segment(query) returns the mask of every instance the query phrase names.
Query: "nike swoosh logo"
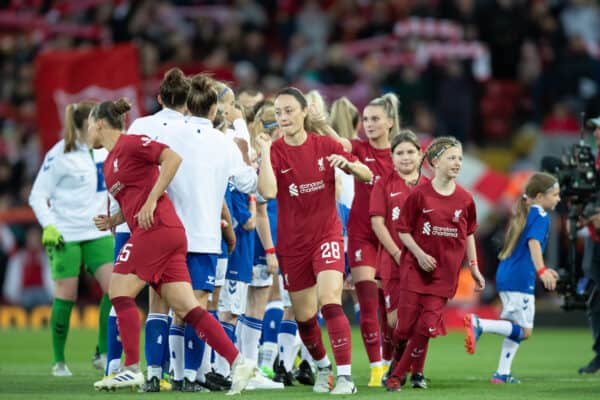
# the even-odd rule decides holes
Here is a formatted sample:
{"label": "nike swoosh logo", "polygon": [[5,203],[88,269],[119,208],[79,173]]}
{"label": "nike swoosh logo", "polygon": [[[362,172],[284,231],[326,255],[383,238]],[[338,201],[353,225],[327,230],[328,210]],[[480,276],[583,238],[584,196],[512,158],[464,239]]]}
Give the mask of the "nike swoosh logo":
{"label": "nike swoosh logo", "polygon": [[403,193],[401,192],[395,192],[394,194],[394,192],[390,194],[391,197],[395,197]]}
{"label": "nike swoosh logo", "polygon": [[433,209],[423,209],[422,212],[424,214],[429,213],[435,210]]}
{"label": "nike swoosh logo", "polygon": [[365,161],[368,162],[372,162],[376,161],[375,158],[373,158],[365,157]]}
{"label": "nike swoosh logo", "polygon": [[281,170],[281,173],[284,174],[285,174],[293,169],[294,168],[289,168],[287,169]]}
{"label": "nike swoosh logo", "polygon": [[334,263],[338,261],[336,260],[326,260],[326,262],[324,263],[329,264]]}

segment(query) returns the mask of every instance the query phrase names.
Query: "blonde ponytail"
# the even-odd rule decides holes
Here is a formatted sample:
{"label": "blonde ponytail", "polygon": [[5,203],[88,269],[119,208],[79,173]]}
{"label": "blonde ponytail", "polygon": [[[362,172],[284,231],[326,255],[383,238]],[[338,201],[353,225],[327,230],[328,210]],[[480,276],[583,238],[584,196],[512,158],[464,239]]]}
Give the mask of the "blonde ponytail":
{"label": "blonde ponytail", "polygon": [[64,140],[65,144],[64,149],[64,153],[68,153],[76,149],[80,137],[80,133],[83,129],[86,121],[91,111],[97,103],[90,101],[83,101],[78,103],[72,103],[67,105],[65,110],[64,127]]}
{"label": "blonde ponytail", "polygon": [[530,205],[528,200],[536,198],[538,194],[542,194],[546,193],[554,187],[558,182],[556,177],[547,173],[539,172],[530,177],[525,187],[525,192],[518,200],[515,207],[514,213],[509,222],[509,226],[506,235],[504,246],[498,256],[501,261],[511,256],[525,226]]}

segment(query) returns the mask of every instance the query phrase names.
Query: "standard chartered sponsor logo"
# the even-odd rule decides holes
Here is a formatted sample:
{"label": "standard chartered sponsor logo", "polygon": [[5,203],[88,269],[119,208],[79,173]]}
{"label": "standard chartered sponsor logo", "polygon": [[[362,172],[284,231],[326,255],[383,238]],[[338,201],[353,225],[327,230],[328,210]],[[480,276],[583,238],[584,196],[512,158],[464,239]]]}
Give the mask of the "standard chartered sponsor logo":
{"label": "standard chartered sponsor logo", "polygon": [[422,233],[426,235],[431,235],[431,226],[430,222],[425,222],[423,226]]}
{"label": "standard chartered sponsor logo", "polygon": [[291,183],[288,188],[289,188],[289,192],[292,197],[298,196],[299,194],[297,185],[293,183]]}
{"label": "standard chartered sponsor logo", "polygon": [[324,189],[325,185],[323,179],[318,181],[304,184],[299,185],[299,186],[294,183],[291,183],[288,188],[291,196],[295,197],[300,195],[298,194],[308,193]]}
{"label": "standard chartered sponsor logo", "polygon": [[422,234],[430,236],[429,235],[445,237],[449,237],[458,238],[458,229],[456,228],[449,227],[431,226],[431,222],[425,222],[423,226]]}
{"label": "standard chartered sponsor logo", "polygon": [[395,221],[399,218],[400,214],[400,207],[397,206],[392,209],[392,220]]}

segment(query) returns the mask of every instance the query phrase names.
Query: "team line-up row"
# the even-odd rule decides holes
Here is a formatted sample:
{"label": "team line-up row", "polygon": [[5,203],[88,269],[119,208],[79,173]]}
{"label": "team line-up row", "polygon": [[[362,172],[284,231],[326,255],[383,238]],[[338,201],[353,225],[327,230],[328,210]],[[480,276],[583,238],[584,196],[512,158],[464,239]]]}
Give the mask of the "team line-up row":
{"label": "team line-up row", "polygon": [[[462,164],[462,143],[449,136],[435,138],[423,152],[415,133],[400,128],[397,97],[390,93],[371,101],[360,114],[345,97],[334,101],[329,119],[318,92],[305,95],[295,88],[283,88],[271,99],[263,99],[260,92],[244,91],[237,99],[230,87],[203,74],[187,77],[176,67],[165,74],[157,98],[163,110],[135,120],[125,132],[125,116],[131,105],[125,100],[69,104],[65,114],[64,138],[48,152],[31,191],[30,203],[44,231],[42,239],[50,258],[55,290],[51,321],[55,376],[71,376],[64,357],[71,310],[76,300],[79,268],[83,263],[105,292],[101,305],[98,345],[94,365],[105,369],[105,377],[93,385],[98,390],[137,386],[144,391],[177,390],[226,390],[233,395],[245,389],[279,389],[292,384],[294,377],[320,393],[356,394],[351,367],[351,329],[341,304],[345,273],[351,276],[360,309],[360,330],[371,368],[368,386],[399,390],[409,376],[413,388],[427,388],[424,367],[430,338],[445,334],[443,309],[456,290],[460,268],[466,263],[480,291],[486,284],[478,268],[475,242],[476,210],[472,195],[455,182]],[[549,214],[559,201],[558,181],[551,175],[536,172],[531,178],[511,220],[497,275],[497,285],[503,304],[502,320],[483,320],[472,314],[465,317],[466,351],[474,353],[479,335],[489,331],[506,337],[493,383],[517,383],[510,370],[519,343],[532,333],[534,314],[534,288],[537,275],[548,290],[556,287],[557,273],[545,267],[542,254],[547,242]],[[140,319],[134,299],[148,283],[150,287],[149,312],[145,328],[146,377],[141,371],[139,351]],[[322,340],[319,318],[327,328],[336,367],[336,379]],[[293,375],[294,361],[301,346],[303,360]],[[360,123],[367,139],[356,138]],[[425,163],[431,168],[427,177],[421,172]]]}

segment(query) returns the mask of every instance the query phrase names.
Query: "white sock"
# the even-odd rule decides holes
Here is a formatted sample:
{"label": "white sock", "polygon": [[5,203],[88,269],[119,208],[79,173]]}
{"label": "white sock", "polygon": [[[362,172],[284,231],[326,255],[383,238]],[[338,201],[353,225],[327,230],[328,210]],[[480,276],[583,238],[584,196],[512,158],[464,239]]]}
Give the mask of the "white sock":
{"label": "white sock", "polygon": [[260,367],[265,367],[272,368],[277,355],[278,351],[277,343],[269,342],[264,342],[261,348],[261,362]]}
{"label": "white sock", "polygon": [[197,370],[188,369],[184,369],[184,377],[188,379],[189,381],[194,382],[196,381],[197,377]]}
{"label": "white sock", "polygon": [[147,369],[147,380],[149,380],[153,378],[154,377],[158,378],[159,380],[162,379],[162,367],[158,367],[148,366]]}
{"label": "white sock", "polygon": [[205,375],[210,372],[212,367],[211,363],[211,359],[212,349],[207,343],[205,343],[204,352],[202,357],[202,361],[197,371],[197,377],[196,379],[200,382],[205,383]]}
{"label": "white sock", "polygon": [[121,367],[121,359],[119,358],[115,358],[117,359],[110,360],[108,364],[108,368],[109,374],[116,373],[117,373],[120,371]]}
{"label": "white sock", "polygon": [[[170,329],[169,339],[170,357],[170,367],[173,372],[173,379],[177,381],[183,380],[184,376],[184,327],[172,325]],[[172,334],[175,330],[178,334]]]}
{"label": "white sock", "polygon": [[503,375],[507,375],[511,373],[511,367],[514,357],[517,352],[519,347],[519,343],[513,341],[507,338],[505,338],[503,342],[499,363],[497,373]]}
{"label": "white sock", "polygon": [[238,341],[243,343],[241,347],[244,350],[240,352],[248,359],[256,361],[258,360],[258,349],[260,338],[262,331],[262,321],[254,318],[249,317],[245,317],[243,321],[244,327],[242,331],[242,337],[238,336]]}
{"label": "white sock", "polygon": [[310,363],[312,363],[314,362],[313,358],[308,350],[304,344],[302,344],[301,347],[301,358],[302,360],[306,360]]}
{"label": "white sock", "polygon": [[294,363],[294,359],[297,353],[296,336],[286,333],[279,333],[278,336],[279,354],[279,358],[283,363],[285,368],[288,372],[292,370]]}
{"label": "white sock", "polygon": [[[378,362],[374,362],[370,363],[370,367],[372,368],[379,367],[383,365],[383,361],[376,361]],[[339,376],[339,373],[338,374]]]}
{"label": "white sock", "polygon": [[225,377],[227,377],[230,375],[231,369],[229,364],[226,359],[221,356],[217,353],[215,353],[215,360],[214,367],[215,371]]}
{"label": "white sock", "polygon": [[479,319],[479,324],[483,332],[488,333],[492,333],[507,337],[511,334],[513,328],[513,324],[506,320]]}
{"label": "white sock", "polygon": [[351,376],[351,365],[349,364],[347,365],[337,365],[337,375],[338,377],[343,375],[347,376]]}
{"label": "white sock", "polygon": [[[321,360],[317,360],[315,361],[318,368],[323,368],[330,367],[331,365],[331,363],[327,355],[325,355]],[[339,369],[338,370],[339,372]],[[339,373],[338,374],[339,376]]]}
{"label": "white sock", "polygon": [[240,315],[237,320],[237,324],[235,324],[235,336],[236,340],[235,344],[238,350],[243,354],[242,352],[243,346],[243,341],[240,339],[243,337],[245,329],[246,329],[245,323],[245,319],[244,315]]}

